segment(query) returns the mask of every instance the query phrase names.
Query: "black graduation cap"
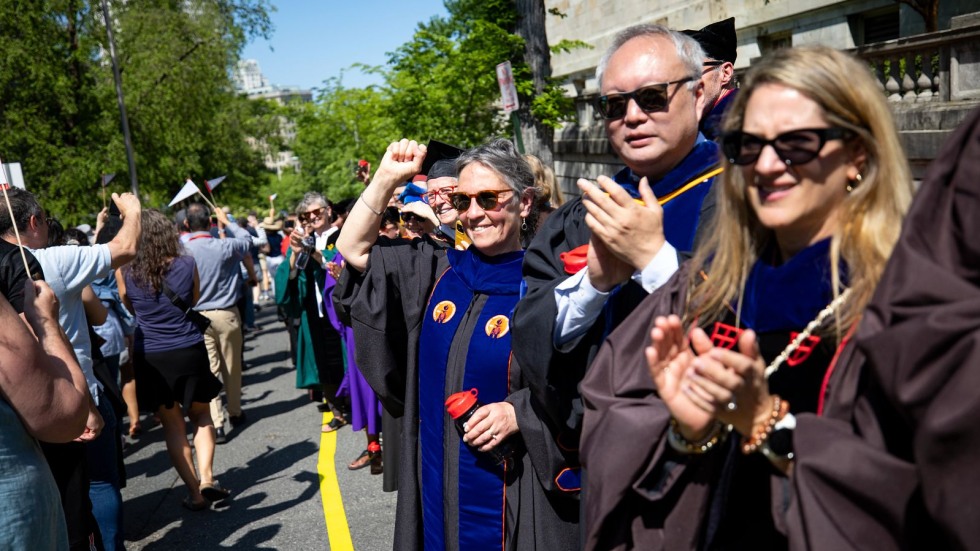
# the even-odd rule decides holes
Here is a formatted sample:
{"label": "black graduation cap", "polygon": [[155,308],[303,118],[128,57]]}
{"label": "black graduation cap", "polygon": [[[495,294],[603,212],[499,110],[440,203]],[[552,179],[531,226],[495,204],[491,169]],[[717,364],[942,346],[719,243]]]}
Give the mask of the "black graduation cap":
{"label": "black graduation cap", "polygon": [[734,63],[737,56],[737,42],[735,28],[735,17],[730,18],[711,24],[699,30],[684,30],[683,33],[695,39],[703,48],[707,57],[714,60],[723,61]]}
{"label": "black graduation cap", "polygon": [[[440,163],[439,174],[430,174],[430,172],[438,161],[453,161],[461,155],[464,150],[458,147],[434,140],[430,140],[427,146],[426,156],[423,162],[420,173],[426,175],[432,179],[449,175],[442,173],[446,163]],[[455,168],[453,167],[451,176],[455,176]]]}

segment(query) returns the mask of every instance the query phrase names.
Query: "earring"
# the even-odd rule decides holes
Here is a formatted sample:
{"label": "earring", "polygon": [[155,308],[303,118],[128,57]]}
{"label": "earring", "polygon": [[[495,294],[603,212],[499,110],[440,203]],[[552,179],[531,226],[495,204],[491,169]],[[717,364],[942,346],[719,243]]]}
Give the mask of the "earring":
{"label": "earring", "polygon": [[526,232],[528,230],[528,226],[526,222],[526,218],[524,217],[522,217],[522,219],[521,230]]}
{"label": "earring", "polygon": [[859,173],[857,173],[855,178],[853,182],[849,181],[846,187],[846,192],[851,193],[856,186],[860,184],[863,180],[863,176]]}

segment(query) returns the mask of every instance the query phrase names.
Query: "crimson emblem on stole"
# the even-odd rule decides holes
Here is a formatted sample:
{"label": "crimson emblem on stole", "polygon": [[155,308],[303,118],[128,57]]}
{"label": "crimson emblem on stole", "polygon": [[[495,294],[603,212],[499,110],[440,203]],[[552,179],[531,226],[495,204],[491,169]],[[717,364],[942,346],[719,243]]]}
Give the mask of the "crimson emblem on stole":
{"label": "crimson emblem on stole", "polygon": [[719,322],[716,322],[710,338],[713,344],[719,347],[731,350],[735,348],[739,337],[744,330],[740,328]]}
{"label": "crimson emblem on stole", "polygon": [[[818,336],[811,335],[804,339],[798,348],[790,354],[786,361],[789,366],[794,367],[804,362],[810,355],[822,339]],[[790,335],[790,343],[798,336],[799,332],[792,332]]]}

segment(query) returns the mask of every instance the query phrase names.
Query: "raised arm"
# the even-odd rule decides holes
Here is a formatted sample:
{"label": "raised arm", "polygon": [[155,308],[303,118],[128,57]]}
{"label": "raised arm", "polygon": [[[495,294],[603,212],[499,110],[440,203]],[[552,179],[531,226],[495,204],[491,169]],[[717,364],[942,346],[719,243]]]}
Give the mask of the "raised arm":
{"label": "raised arm", "polygon": [[379,223],[383,212],[396,187],[419,173],[427,149],[413,140],[402,139],[389,145],[374,178],[361,194],[348,216],[343,229],[337,241],[337,249],[344,257],[348,265],[362,272],[368,267],[370,249],[377,240]]}
{"label": "raised arm", "polygon": [[73,350],[58,322],[58,302],[52,290],[43,282],[26,281],[24,295],[24,317],[36,336],[36,340],[6,300],[0,294],[0,321],[6,329],[0,332],[0,392],[22,418],[28,431],[36,438],[49,442],[69,442],[84,432],[89,408],[89,393],[84,376],[75,358]]}
{"label": "raised arm", "polygon": [[135,258],[141,230],[141,208],[139,200],[134,194],[126,193],[119,195],[113,192],[112,199],[119,208],[123,224],[117,235],[108,243],[112,260],[112,268],[116,269],[130,262]]}

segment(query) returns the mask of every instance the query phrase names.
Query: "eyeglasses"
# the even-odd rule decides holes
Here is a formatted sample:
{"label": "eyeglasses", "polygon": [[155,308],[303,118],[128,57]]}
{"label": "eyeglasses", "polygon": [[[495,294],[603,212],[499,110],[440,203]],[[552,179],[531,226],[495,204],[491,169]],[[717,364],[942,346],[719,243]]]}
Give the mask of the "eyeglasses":
{"label": "eyeglasses", "polygon": [[298,218],[301,222],[308,221],[312,221],[313,219],[321,217],[325,210],[325,206],[305,213],[299,213]]}
{"label": "eyeglasses", "polygon": [[814,129],[798,129],[782,133],[769,141],[758,136],[741,131],[735,131],[724,134],[721,142],[722,150],[730,162],[737,165],[747,165],[755,163],[766,146],[772,146],[779,159],[787,165],[805,164],[817,157],[828,140],[847,139],[852,135],[851,131],[841,128],[818,128]]}
{"label": "eyeglasses", "polygon": [[475,198],[477,205],[484,210],[491,210],[496,208],[499,203],[499,195],[502,193],[514,193],[513,189],[506,189],[504,190],[485,190],[472,194],[460,193],[453,193],[449,195],[449,200],[455,210],[462,212],[469,210],[472,200]]}
{"label": "eyeglasses", "polygon": [[606,119],[620,119],[626,115],[629,99],[634,100],[639,108],[646,113],[662,110],[668,105],[671,97],[668,93],[669,85],[674,84],[680,84],[694,80],[694,77],[687,77],[682,79],[645,86],[631,92],[605,95],[597,97],[594,104],[599,116]]}
{"label": "eyeglasses", "polygon": [[446,200],[448,200],[451,193],[455,190],[455,186],[446,186],[432,191],[426,192],[423,197],[426,203],[430,205],[434,204],[434,202],[437,196],[441,197]]}

